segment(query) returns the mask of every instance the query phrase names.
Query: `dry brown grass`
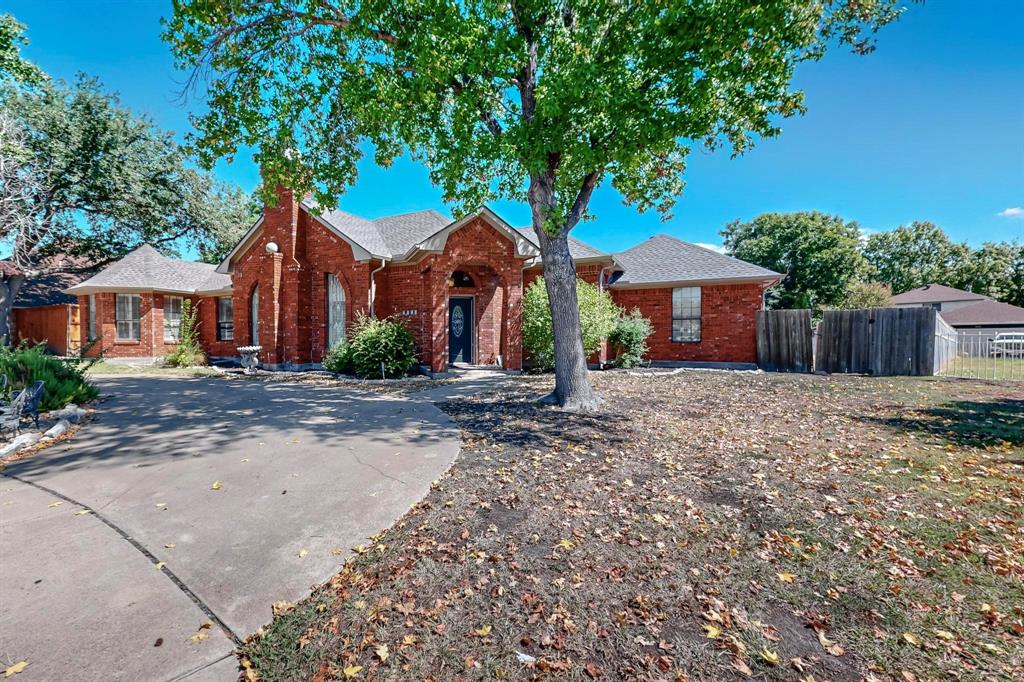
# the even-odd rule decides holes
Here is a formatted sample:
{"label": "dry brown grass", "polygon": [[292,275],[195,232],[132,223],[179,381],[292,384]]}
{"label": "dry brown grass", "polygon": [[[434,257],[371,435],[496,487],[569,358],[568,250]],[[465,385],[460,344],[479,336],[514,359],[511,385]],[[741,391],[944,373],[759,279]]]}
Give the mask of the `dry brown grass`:
{"label": "dry brown grass", "polygon": [[356,550],[337,576],[301,604],[282,606],[272,625],[243,649],[243,660],[263,679],[664,679],[933,679],[953,675],[968,679],[1010,679],[1024,675],[1024,393],[1016,386],[952,381],[689,372],[669,377],[641,377],[616,372],[594,376],[609,405],[602,416],[573,415],[537,406],[534,399],[549,389],[547,377],[527,378],[505,393],[448,403],[445,408],[464,430],[464,450],[451,471],[398,524]]}

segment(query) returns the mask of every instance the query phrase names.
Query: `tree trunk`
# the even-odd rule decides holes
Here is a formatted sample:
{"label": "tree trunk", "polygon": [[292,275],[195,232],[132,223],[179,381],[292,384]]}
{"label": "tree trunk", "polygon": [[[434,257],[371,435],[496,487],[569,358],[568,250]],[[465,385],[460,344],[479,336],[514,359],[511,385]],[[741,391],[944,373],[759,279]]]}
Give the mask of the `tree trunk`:
{"label": "tree trunk", "polygon": [[14,301],[25,279],[23,275],[15,275],[7,277],[0,277],[0,336],[4,345],[10,345],[12,337],[11,322],[11,315]]}
{"label": "tree trunk", "polygon": [[572,411],[595,411],[603,401],[590,385],[584,352],[576,285],[576,275],[575,264],[570,254],[568,244],[568,229],[564,228],[554,237],[548,235],[540,224],[534,223],[540,245],[553,328],[555,364],[555,391],[544,400]]}

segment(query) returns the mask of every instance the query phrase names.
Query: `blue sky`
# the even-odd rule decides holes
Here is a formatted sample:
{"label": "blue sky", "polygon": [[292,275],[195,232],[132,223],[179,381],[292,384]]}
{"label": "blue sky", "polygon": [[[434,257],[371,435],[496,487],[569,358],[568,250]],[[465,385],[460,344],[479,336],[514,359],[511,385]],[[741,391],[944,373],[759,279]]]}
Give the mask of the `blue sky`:
{"label": "blue sky", "polygon": [[[595,193],[591,207],[597,219],[578,227],[574,235],[608,251],[625,248],[662,231],[692,242],[719,244],[721,227],[735,218],[745,220],[767,211],[821,210],[858,221],[867,231],[885,230],[913,220],[934,220],[956,240],[978,245],[984,240],[1024,240],[1024,210],[1001,213],[1024,205],[1024,3],[1020,0],[933,0],[912,6],[899,22],[880,33],[878,51],[864,58],[835,50],[822,63],[802,65],[796,83],[807,92],[808,114],[784,122],[781,137],[766,141],[741,158],[695,151],[690,160],[685,191],[671,220],[662,223],[657,213],[640,214],[625,205],[608,185]],[[0,0],[0,11],[10,12],[27,25],[30,43],[23,54],[55,77],[71,78],[80,70],[99,77],[109,89],[118,91],[126,104],[182,137],[189,127],[188,112],[202,103],[175,101],[182,74],[176,73],[167,47],[160,41],[160,17],[170,12],[169,0]],[[340,200],[345,210],[371,217],[429,207],[449,213],[421,167],[406,160],[385,171],[366,159],[359,183]],[[257,169],[248,158],[217,166],[217,175],[251,191],[258,181]],[[529,222],[526,206],[500,203],[493,207],[514,225]]]}

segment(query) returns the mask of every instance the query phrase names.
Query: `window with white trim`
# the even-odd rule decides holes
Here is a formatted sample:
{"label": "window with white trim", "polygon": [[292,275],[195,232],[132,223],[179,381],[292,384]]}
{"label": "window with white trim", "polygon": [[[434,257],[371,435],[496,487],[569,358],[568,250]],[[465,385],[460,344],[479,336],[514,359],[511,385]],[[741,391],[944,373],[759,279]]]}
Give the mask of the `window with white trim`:
{"label": "window with white trim", "polygon": [[327,303],[327,348],[332,348],[338,343],[345,339],[346,313],[346,300],[344,290],[338,278],[334,274],[328,273],[326,277]]}
{"label": "window with white trim", "polygon": [[233,341],[233,299],[229,296],[225,296],[217,298],[217,337],[219,341]]}
{"label": "window with white trim", "polygon": [[177,296],[164,296],[163,311],[163,337],[165,342],[178,342],[181,338],[181,322],[183,297]]}
{"label": "window with white trim", "polygon": [[96,303],[96,294],[89,294],[88,299],[88,315],[87,338],[88,341],[95,341],[97,338],[96,323],[97,318]]}
{"label": "window with white trim", "polygon": [[140,341],[140,305],[141,297],[136,294],[117,294],[115,309],[115,337],[117,341]]}
{"label": "window with white trim", "polygon": [[679,342],[701,342],[701,287],[683,287],[672,289],[672,341]]}

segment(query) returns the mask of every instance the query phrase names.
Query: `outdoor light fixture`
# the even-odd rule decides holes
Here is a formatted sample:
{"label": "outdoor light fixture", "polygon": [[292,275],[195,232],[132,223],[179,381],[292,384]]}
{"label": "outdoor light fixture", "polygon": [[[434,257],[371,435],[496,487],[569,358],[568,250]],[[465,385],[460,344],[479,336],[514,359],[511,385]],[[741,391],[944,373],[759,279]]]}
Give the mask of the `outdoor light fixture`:
{"label": "outdoor light fixture", "polygon": [[278,252],[279,248],[275,242],[271,241],[266,244],[265,248],[267,252],[272,254]]}

